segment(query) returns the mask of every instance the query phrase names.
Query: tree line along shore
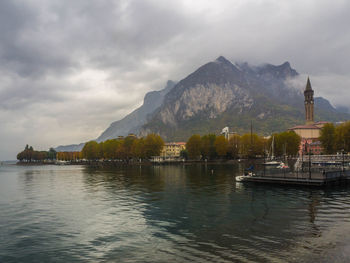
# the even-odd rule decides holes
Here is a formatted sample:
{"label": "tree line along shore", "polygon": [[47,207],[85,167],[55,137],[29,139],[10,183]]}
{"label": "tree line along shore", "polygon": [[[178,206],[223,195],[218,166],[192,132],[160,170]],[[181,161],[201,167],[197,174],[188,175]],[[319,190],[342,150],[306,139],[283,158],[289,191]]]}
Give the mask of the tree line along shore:
{"label": "tree line along shore", "polygon": [[[193,135],[187,140],[185,149],[181,151],[180,157],[185,160],[226,160],[242,158],[262,158],[269,153],[274,142],[274,156],[296,156],[300,149],[301,138],[294,131],[284,131],[286,132],[276,133],[268,138],[252,133],[241,135],[235,134],[228,139],[221,135],[209,134],[201,136],[197,134]],[[145,137],[127,137],[120,139],[113,139],[102,142],[88,141],[80,152],[57,152],[52,148],[48,151],[36,151],[30,146],[26,145],[25,149],[17,155],[17,159],[22,163],[41,162],[65,161],[70,162],[95,161],[121,161],[127,163],[135,161],[146,161],[150,160],[155,156],[159,156],[164,146],[164,141],[158,134],[150,134]],[[350,121],[339,125],[327,124],[322,128],[320,138],[324,154],[332,154],[342,151],[350,152]]]}

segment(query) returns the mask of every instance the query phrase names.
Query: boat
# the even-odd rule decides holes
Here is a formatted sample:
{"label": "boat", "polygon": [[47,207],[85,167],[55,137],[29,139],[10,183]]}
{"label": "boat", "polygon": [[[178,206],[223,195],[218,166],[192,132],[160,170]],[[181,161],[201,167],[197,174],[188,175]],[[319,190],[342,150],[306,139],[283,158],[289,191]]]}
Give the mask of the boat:
{"label": "boat", "polygon": [[270,161],[263,163],[263,165],[268,166],[277,166],[277,167],[281,165],[282,163],[283,162],[275,161]]}
{"label": "boat", "polygon": [[288,169],[289,167],[289,166],[282,162],[280,162],[280,164],[276,167],[279,169]]}
{"label": "boat", "polygon": [[273,166],[273,167],[277,166],[277,167],[281,165],[282,163],[282,162],[274,160],[275,159],[274,154],[274,135],[272,138],[271,149],[269,153],[269,156],[271,152],[271,156],[270,156],[267,158],[271,161],[264,162],[263,165],[268,166]]}
{"label": "boat", "polygon": [[241,182],[246,180],[247,178],[255,176],[254,175],[251,171],[250,173],[238,176],[235,177],[236,182]]}

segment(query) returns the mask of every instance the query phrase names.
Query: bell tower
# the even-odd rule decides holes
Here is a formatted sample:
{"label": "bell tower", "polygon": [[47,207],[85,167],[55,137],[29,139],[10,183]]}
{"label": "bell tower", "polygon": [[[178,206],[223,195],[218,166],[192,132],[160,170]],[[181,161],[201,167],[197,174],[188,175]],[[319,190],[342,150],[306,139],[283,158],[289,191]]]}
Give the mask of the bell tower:
{"label": "bell tower", "polygon": [[312,89],[310,81],[308,76],[306,87],[304,93],[305,100],[304,101],[305,107],[305,111],[306,123],[309,124],[314,123],[314,97],[313,99],[314,92]]}

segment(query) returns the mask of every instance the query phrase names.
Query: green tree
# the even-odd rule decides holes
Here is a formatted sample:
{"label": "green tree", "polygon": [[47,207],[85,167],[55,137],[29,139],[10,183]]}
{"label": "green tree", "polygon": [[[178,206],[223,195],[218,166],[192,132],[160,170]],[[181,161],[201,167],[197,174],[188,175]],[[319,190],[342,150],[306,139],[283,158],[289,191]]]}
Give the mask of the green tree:
{"label": "green tree", "polygon": [[188,155],[190,159],[197,159],[200,157],[201,153],[201,136],[197,134],[193,135],[188,139],[188,140],[186,144],[186,150],[188,151]]}

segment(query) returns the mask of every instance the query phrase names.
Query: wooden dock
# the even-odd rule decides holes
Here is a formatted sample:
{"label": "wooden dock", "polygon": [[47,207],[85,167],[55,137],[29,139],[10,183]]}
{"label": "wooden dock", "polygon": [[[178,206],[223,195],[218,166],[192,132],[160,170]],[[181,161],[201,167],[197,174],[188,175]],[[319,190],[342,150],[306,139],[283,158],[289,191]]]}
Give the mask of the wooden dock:
{"label": "wooden dock", "polygon": [[315,186],[323,186],[337,184],[342,184],[350,182],[350,171],[346,171],[338,170],[339,171],[316,172],[290,172],[286,173],[264,174],[256,174],[252,176],[247,176],[240,182],[268,183],[271,184],[292,185]]}

